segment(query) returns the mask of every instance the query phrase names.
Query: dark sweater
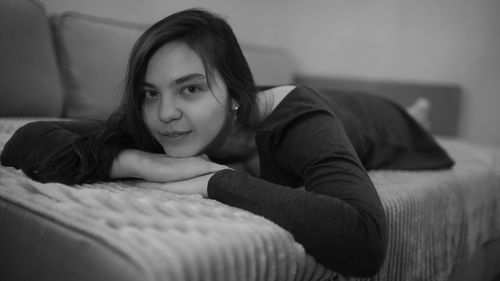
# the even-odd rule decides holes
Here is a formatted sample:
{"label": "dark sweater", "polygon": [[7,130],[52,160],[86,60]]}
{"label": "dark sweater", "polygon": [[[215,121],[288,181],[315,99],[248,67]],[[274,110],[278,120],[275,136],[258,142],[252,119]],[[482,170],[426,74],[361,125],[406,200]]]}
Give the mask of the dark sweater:
{"label": "dark sweater", "polygon": [[[323,265],[342,274],[354,276],[369,276],[375,274],[383,264],[387,245],[387,231],[384,211],[377,193],[364,168],[387,168],[420,169],[449,167],[454,163],[425,131],[420,128],[401,108],[386,100],[361,94],[349,94],[334,92],[324,95],[304,87],[296,87],[259,126],[255,136],[260,162],[260,178],[254,177],[242,171],[223,170],[213,175],[208,183],[208,196],[223,203],[243,209],[262,216],[276,223],[291,233],[296,241],[302,244],[307,252]],[[60,149],[71,150],[71,145],[80,135],[98,128],[98,123],[83,122],[41,122],[30,124],[18,130],[5,146],[1,160],[4,165],[28,170],[37,165],[26,161],[31,151],[47,151]],[[82,182],[93,182],[97,180],[109,180],[109,172],[112,162],[119,151],[118,147],[106,146],[101,148],[101,159],[96,160],[100,167],[89,172]],[[51,181],[68,182],[72,171],[55,177]],[[78,163],[74,158],[70,163]]]}

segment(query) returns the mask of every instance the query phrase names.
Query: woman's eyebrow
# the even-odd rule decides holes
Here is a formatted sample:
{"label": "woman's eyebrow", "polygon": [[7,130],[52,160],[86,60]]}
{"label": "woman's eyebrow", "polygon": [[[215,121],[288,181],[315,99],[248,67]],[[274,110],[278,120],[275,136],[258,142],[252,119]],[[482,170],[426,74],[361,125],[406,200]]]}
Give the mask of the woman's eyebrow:
{"label": "woman's eyebrow", "polygon": [[[174,88],[176,86],[184,84],[193,80],[201,80],[206,81],[206,77],[204,74],[196,73],[192,73],[177,78],[173,80],[173,81],[169,83],[170,87]],[[154,84],[144,81],[144,83],[143,83],[145,87],[153,88],[157,88]]]}
{"label": "woman's eyebrow", "polygon": [[171,86],[174,87],[185,83],[194,80],[202,80],[206,81],[206,77],[204,74],[196,73],[191,73],[177,78],[171,82]]}
{"label": "woman's eyebrow", "polygon": [[144,84],[144,87],[150,88],[154,88],[152,89],[156,88],[153,84],[146,82],[142,83]]}

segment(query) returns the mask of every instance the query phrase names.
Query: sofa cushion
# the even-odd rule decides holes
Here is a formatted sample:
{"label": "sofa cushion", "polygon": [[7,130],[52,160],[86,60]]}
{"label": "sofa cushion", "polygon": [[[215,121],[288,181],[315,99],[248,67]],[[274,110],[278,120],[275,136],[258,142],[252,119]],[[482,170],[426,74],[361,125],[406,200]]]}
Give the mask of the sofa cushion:
{"label": "sofa cushion", "polygon": [[63,106],[63,92],[60,75],[57,66],[49,24],[46,17],[46,12],[43,5],[37,1],[17,0],[1,0],[0,5],[0,109],[0,116],[46,116],[53,117],[61,115]]}
{"label": "sofa cushion", "polygon": [[74,12],[68,12],[55,17],[53,21],[57,40],[57,45],[60,52],[60,62],[61,68],[64,72],[64,79],[67,92],[66,100],[65,117],[76,118],[106,119],[120,102],[128,57],[133,44],[147,26],[115,20],[95,17]]}

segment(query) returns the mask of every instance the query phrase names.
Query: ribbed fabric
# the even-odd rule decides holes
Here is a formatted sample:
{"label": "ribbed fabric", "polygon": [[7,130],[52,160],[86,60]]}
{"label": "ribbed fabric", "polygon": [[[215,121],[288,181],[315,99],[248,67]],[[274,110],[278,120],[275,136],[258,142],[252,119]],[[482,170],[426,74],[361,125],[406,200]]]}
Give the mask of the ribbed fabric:
{"label": "ribbed fabric", "polygon": [[439,141],[455,160],[456,164],[453,169],[445,171],[422,171],[418,172],[402,171],[374,171],[369,173],[381,197],[386,213],[389,230],[388,254],[384,265],[378,275],[368,280],[447,280],[453,270],[471,259],[475,252],[490,241],[500,238],[500,149],[482,147],[454,139],[446,139],[440,138]]}

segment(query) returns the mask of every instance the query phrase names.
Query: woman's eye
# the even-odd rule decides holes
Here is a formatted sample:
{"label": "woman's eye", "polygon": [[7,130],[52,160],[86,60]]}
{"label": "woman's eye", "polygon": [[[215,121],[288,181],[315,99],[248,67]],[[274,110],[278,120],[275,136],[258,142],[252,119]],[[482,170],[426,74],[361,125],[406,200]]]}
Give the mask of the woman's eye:
{"label": "woman's eye", "polygon": [[200,93],[202,89],[200,87],[192,85],[191,85],[183,88],[181,92],[182,94],[190,96],[199,94]]}
{"label": "woman's eye", "polygon": [[158,97],[158,92],[151,90],[144,90],[144,96],[149,99],[153,99],[157,97]]}

